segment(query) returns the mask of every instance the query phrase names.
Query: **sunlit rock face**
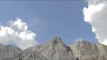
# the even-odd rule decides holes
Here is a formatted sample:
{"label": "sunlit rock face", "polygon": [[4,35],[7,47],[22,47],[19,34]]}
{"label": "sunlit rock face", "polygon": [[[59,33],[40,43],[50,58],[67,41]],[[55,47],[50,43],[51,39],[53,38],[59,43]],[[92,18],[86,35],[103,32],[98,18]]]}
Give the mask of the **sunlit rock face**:
{"label": "sunlit rock face", "polygon": [[50,41],[43,45],[40,50],[41,54],[45,56],[47,58],[49,59],[47,60],[75,60],[75,58],[73,54],[71,49],[69,49],[71,48],[64,44],[64,43],[61,38],[57,37],[56,37],[54,38]]}
{"label": "sunlit rock face", "polygon": [[0,60],[107,60],[107,46],[102,44],[96,43],[94,43],[86,41],[80,40],[82,41],[77,41],[73,43],[70,45],[68,45],[64,44],[63,40],[61,38],[57,37],[54,38],[46,43],[42,45],[36,45],[27,49],[23,50],[20,49],[15,46],[5,45],[0,45]]}
{"label": "sunlit rock face", "polygon": [[70,45],[71,49],[72,49],[75,56],[76,57],[80,58],[78,59],[81,60],[107,60],[107,56],[106,58],[107,52],[107,46],[100,44],[99,44],[95,43],[97,44],[85,41],[78,41]]}

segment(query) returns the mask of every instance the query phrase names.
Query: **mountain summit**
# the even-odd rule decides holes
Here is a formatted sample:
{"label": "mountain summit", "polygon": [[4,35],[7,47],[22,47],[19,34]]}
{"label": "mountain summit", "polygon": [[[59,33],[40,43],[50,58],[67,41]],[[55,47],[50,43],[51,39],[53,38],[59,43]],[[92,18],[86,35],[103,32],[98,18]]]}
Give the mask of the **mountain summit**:
{"label": "mountain summit", "polygon": [[0,45],[0,60],[107,60],[107,46],[97,43],[93,43],[86,41],[84,41],[80,40],[82,41],[77,41],[74,43],[70,45],[69,46],[64,44],[63,40],[59,37],[56,37],[54,38],[43,45],[37,45],[33,47],[29,48],[25,50],[23,50],[23,51],[16,47],[10,46],[8,46]]}
{"label": "mountain summit", "polygon": [[47,60],[74,60],[74,56],[71,49],[69,48],[71,47],[69,47],[63,43],[62,39],[58,37],[56,37],[54,38],[42,46],[40,50],[41,54],[47,58],[49,59]]}

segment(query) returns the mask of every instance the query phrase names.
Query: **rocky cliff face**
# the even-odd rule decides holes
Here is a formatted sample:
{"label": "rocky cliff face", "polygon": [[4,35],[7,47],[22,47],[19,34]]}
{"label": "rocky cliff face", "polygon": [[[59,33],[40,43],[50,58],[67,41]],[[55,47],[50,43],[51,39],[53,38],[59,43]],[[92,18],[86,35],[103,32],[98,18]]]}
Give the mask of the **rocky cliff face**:
{"label": "rocky cliff face", "polygon": [[61,38],[57,37],[49,41],[43,45],[38,45],[30,48],[23,51],[17,48],[12,46],[8,46],[0,45],[0,60],[107,60],[107,46],[101,44],[93,43],[85,41],[77,41],[74,43],[68,46],[64,44],[64,43]]}

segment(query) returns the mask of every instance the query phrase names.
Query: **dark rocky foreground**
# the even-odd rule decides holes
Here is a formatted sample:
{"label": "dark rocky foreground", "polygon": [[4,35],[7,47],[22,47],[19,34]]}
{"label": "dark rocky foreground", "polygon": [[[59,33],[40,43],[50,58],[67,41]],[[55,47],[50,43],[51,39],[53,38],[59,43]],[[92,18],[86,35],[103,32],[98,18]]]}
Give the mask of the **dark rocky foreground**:
{"label": "dark rocky foreground", "polygon": [[57,37],[47,42],[46,44],[42,45],[38,45],[34,47],[32,47],[23,51],[18,48],[17,48],[13,46],[8,46],[0,45],[0,60],[107,60],[107,46],[101,44],[93,43],[85,41],[78,41],[68,46],[64,44],[64,42],[60,39],[62,38]]}

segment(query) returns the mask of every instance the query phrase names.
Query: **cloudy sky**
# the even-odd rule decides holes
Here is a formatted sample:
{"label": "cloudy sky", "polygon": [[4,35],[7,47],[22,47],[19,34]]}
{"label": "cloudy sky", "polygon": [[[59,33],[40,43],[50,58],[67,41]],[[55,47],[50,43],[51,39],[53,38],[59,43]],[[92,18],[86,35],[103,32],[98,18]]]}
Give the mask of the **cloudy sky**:
{"label": "cloudy sky", "polygon": [[[24,35],[25,34],[31,34],[32,36],[32,41],[35,40],[40,43],[44,43],[49,40],[56,36],[58,36],[62,38],[66,44],[69,44],[75,41],[75,39],[80,38],[85,39],[89,41],[96,42],[95,35],[91,30],[91,25],[87,24],[89,23],[84,22],[83,7],[87,6],[87,3],[84,1],[78,1],[74,0],[68,1],[37,1],[35,0],[29,1],[30,0],[24,1],[25,0],[21,1],[16,0],[12,1],[0,1],[0,26],[4,27],[3,28],[7,27],[13,29],[14,32],[15,30],[15,34],[18,30],[18,36],[16,34],[15,36],[18,40],[19,38],[20,33],[25,31]],[[19,31],[21,29],[17,27],[21,24],[16,24],[17,28],[18,28],[16,32],[14,26],[15,22],[19,22],[18,21],[22,23],[23,29],[25,26],[29,27],[24,29],[26,30],[23,30]],[[36,37],[35,39],[33,38]],[[8,32],[7,34],[9,34]],[[21,37],[20,39],[22,39]],[[27,39],[26,37],[25,39]],[[13,38],[12,40],[14,40]],[[35,35],[32,35],[33,34]]]}

